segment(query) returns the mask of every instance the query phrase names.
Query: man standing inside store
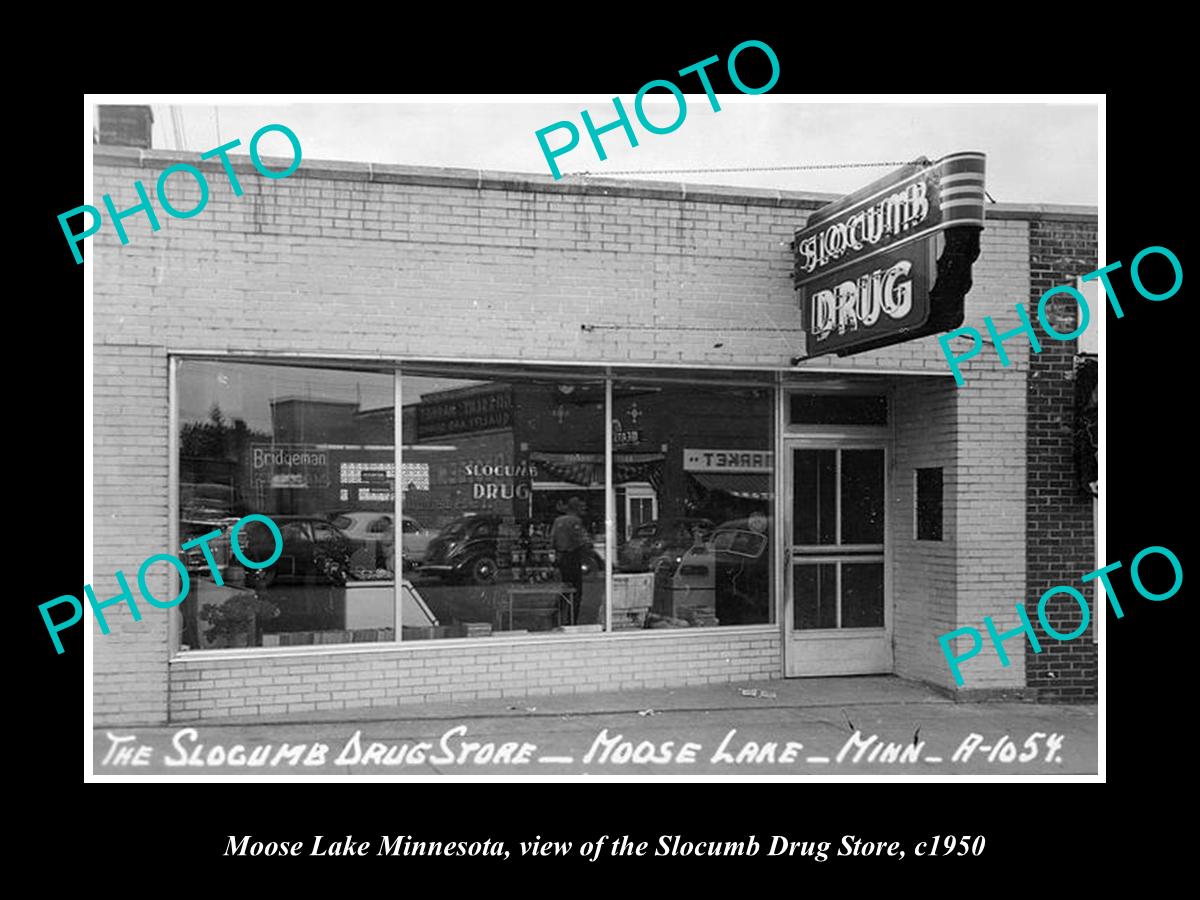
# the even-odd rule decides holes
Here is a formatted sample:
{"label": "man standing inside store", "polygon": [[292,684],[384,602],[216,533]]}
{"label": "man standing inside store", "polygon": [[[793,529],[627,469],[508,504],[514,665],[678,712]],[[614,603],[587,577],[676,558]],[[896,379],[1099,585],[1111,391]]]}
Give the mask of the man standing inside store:
{"label": "man standing inside store", "polygon": [[571,624],[579,624],[583,586],[583,555],[588,539],[582,520],[586,507],[582,499],[573,495],[566,503],[566,512],[555,519],[551,531],[551,542],[555,551],[562,580],[573,588]]}

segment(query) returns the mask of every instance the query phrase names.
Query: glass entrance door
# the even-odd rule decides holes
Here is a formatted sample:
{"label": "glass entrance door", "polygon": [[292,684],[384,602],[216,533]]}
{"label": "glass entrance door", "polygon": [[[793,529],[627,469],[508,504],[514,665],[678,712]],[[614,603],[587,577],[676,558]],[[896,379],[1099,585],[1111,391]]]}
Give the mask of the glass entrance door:
{"label": "glass entrance door", "polygon": [[802,439],[788,442],[788,484],[790,488],[787,619],[787,672],[789,676],[884,673],[892,671],[891,620],[886,561],[886,450],[882,444],[851,445]]}

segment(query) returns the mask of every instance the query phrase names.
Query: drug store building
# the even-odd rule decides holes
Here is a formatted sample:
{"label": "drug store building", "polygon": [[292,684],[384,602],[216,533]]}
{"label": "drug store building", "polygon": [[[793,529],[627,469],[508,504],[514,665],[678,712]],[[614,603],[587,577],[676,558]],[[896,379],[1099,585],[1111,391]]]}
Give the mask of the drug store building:
{"label": "drug store building", "polygon": [[[232,157],[245,193],[235,198],[219,165],[202,164],[211,192],[204,213],[151,230],[143,215],[126,218],[127,246],[105,228],[89,243],[94,289],[94,588],[101,599],[120,592],[113,573],[256,512],[272,517],[284,535],[280,561],[264,574],[247,573],[216,540],[223,585],[189,552],[190,596],[174,610],[108,608],[111,635],[93,634],[95,724],[282,717],[410,703],[828,675],[892,673],[962,695],[1008,692],[1054,700],[1094,695],[1096,654],[1090,635],[1000,664],[990,652],[965,664],[966,686],[956,690],[936,636],[991,616],[1004,631],[1019,624],[1014,606],[1094,568],[1091,501],[1074,455],[1075,343],[1008,343],[1008,368],[990,351],[965,364],[967,384],[957,388],[932,334],[845,357],[825,351],[812,328],[837,334],[837,308],[800,310],[822,286],[797,291],[797,231],[838,197],[812,193],[318,161],[308,159],[287,179],[264,179],[244,158]],[[1016,327],[1015,306],[1097,267],[1094,209],[989,204],[962,310],[965,323]],[[101,144],[94,148],[95,191],[124,209],[138,202],[132,186],[195,156]],[[579,619],[567,614],[548,530],[577,497],[587,538]],[[175,597],[178,577],[162,565],[147,578],[158,597]],[[180,178],[171,201],[183,210],[200,200],[194,184]],[[1073,631],[1079,610],[1051,608],[1059,632]],[[1075,308],[1053,308],[1061,332]],[[247,526],[245,552],[260,557]]]}

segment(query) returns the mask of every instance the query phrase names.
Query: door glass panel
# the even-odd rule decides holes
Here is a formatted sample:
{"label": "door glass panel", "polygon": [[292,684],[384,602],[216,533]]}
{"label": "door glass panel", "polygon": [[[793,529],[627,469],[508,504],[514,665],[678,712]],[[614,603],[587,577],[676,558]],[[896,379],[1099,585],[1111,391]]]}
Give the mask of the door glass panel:
{"label": "door glass panel", "polygon": [[882,562],[861,563],[849,561],[842,563],[841,596],[842,609],[841,628],[882,628],[884,624],[884,574]]}
{"label": "door glass panel", "polygon": [[795,630],[837,628],[837,582],[836,563],[811,564],[796,564],[793,568],[794,590],[794,626]]}
{"label": "door glass panel", "polygon": [[849,449],[841,451],[841,544],[882,544],[884,540],[884,478],[883,451],[879,449]]}
{"label": "door glass panel", "polygon": [[885,624],[884,595],[884,565],[878,551],[885,541],[885,454],[882,448],[854,449],[824,449],[806,448],[793,450],[793,512],[794,518],[792,572],[794,630],[865,628],[883,628]]}
{"label": "door glass panel", "polygon": [[811,394],[795,393],[790,398],[790,424],[849,425],[887,425],[887,398],[883,396],[872,396]]}
{"label": "door glass panel", "polygon": [[836,540],[836,450],[796,449],[793,456],[793,477],[794,481],[793,500],[794,543],[798,545],[821,545],[834,544]]}

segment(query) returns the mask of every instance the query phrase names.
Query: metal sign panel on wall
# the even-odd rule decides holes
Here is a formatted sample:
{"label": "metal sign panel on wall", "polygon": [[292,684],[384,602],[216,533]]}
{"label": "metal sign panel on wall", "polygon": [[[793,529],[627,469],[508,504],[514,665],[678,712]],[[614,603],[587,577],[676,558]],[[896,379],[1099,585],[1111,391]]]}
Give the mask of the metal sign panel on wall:
{"label": "metal sign panel on wall", "polygon": [[845,356],[958,327],[963,318],[963,299],[971,286],[970,267],[978,255],[983,219],[985,156],[981,153],[967,152],[949,155],[936,162],[919,160],[814,213],[795,238],[796,261],[794,275],[810,357],[834,352]]}

